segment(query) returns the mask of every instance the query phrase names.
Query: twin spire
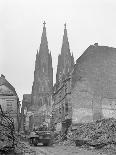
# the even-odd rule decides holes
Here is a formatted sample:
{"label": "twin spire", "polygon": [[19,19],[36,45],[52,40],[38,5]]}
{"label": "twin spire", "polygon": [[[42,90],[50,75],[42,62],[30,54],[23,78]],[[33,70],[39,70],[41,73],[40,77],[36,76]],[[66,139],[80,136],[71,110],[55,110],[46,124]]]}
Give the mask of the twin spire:
{"label": "twin spire", "polygon": [[[63,39],[62,43],[61,54],[59,54],[58,58],[57,73],[57,77],[59,77],[59,75],[60,73],[65,74],[67,74],[68,71],[69,73],[74,63],[74,59],[72,54],[71,56],[69,43],[68,38],[67,31],[66,22],[64,25],[64,30]],[[40,47],[39,52],[37,52],[37,54],[39,58],[38,62],[41,64],[40,62],[43,61],[41,62],[46,62],[46,64],[49,56],[47,56],[52,54],[49,53],[48,44],[46,32],[46,23],[44,20],[43,25],[43,31],[42,33]],[[56,78],[58,79],[60,78]]]}
{"label": "twin spire", "polygon": [[[46,25],[45,27],[46,23],[44,20],[43,25],[43,30],[41,38],[40,48],[39,53],[44,50],[40,50],[44,48],[43,47],[45,48],[46,45],[46,50],[44,51],[48,51],[48,44],[46,32]],[[68,42],[67,31],[66,26],[66,22],[64,25],[64,33],[63,40],[63,44],[65,44],[65,42]],[[37,51],[37,53],[38,53],[38,52]]]}

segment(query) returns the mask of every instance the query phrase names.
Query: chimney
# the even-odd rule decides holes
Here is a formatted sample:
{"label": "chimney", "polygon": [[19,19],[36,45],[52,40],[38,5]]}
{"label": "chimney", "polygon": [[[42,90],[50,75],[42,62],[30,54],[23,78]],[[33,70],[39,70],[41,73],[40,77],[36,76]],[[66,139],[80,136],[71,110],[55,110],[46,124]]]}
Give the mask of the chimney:
{"label": "chimney", "polygon": [[1,76],[2,78],[6,78],[5,77],[2,73]]}
{"label": "chimney", "polygon": [[94,46],[98,46],[98,43],[95,43]]}

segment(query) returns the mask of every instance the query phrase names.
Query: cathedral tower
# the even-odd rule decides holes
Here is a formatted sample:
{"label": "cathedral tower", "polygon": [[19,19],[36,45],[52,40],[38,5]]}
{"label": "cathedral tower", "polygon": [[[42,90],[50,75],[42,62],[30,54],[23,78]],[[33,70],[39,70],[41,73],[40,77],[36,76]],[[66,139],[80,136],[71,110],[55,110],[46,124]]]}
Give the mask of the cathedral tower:
{"label": "cathedral tower", "polygon": [[32,88],[32,104],[37,106],[38,105],[39,107],[45,104],[50,104],[50,95],[52,94],[53,82],[53,76],[52,59],[51,52],[49,52],[48,45],[48,43],[46,33],[46,29],[45,25],[46,23],[44,22],[42,35],[41,40],[39,51],[39,53],[37,49],[37,51],[35,64],[34,79],[34,80]]}
{"label": "cathedral tower", "polygon": [[61,77],[68,75],[66,74],[70,73],[74,65],[74,60],[73,53],[71,56],[70,50],[68,38],[67,33],[66,24],[64,24],[64,31],[63,40],[62,44],[61,53],[58,57],[57,73],[56,76],[56,82],[58,82],[60,78],[63,78]]}

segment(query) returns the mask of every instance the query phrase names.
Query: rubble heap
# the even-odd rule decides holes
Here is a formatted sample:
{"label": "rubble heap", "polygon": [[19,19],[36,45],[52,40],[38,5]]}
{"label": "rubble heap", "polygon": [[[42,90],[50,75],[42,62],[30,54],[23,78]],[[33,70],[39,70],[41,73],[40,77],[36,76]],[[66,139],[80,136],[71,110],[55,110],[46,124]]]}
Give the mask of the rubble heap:
{"label": "rubble heap", "polygon": [[8,114],[3,113],[1,106],[0,107],[0,152],[8,152],[14,149],[15,145],[15,132],[14,123],[13,119],[9,116],[8,115]]}
{"label": "rubble heap", "polygon": [[99,120],[95,122],[88,123],[78,124],[75,130],[72,130],[71,140],[72,138],[75,141],[76,145],[82,145],[84,144],[92,146],[97,148],[101,148],[106,145],[111,144],[112,144],[116,145],[116,119],[112,118],[108,118],[110,119],[105,119]]}
{"label": "rubble heap", "polygon": [[10,117],[8,113],[4,113],[2,110],[1,105],[0,107],[0,154],[4,153],[5,154],[11,153],[13,154],[28,153],[31,155],[32,153],[32,155],[36,155],[36,152],[33,150],[28,147],[30,146],[28,146],[24,143],[20,141],[20,139],[19,134],[15,132],[14,122],[12,117]]}
{"label": "rubble heap", "polygon": [[35,150],[30,148],[29,145],[28,145],[24,142],[18,141],[18,142],[15,148],[15,153],[18,154],[23,154],[36,155],[36,151]]}

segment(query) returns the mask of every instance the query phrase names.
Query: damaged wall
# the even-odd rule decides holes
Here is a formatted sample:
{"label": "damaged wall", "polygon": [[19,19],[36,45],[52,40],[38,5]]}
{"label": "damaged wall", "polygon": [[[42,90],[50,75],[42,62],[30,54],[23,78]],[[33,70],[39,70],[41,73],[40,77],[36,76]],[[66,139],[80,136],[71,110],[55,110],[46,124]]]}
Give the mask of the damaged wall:
{"label": "damaged wall", "polygon": [[[72,74],[72,106],[74,110],[76,109],[79,116],[79,111],[81,116],[84,117],[83,115],[87,115],[84,113],[91,113],[91,112],[87,110],[93,109],[92,110],[93,120],[97,120],[102,118],[105,117],[111,117],[111,116],[115,117],[111,108],[112,106],[110,105],[111,101],[108,99],[115,99],[116,97],[116,49],[111,47],[103,46],[99,46],[95,44],[88,47],[86,50],[76,62],[76,64],[74,70]],[[82,107],[85,107],[86,112],[82,112]],[[82,93],[81,88],[82,90],[84,86],[85,92],[83,91]],[[86,79],[86,83],[81,81],[83,81],[83,79]],[[87,106],[89,102],[89,109]],[[78,117],[79,121],[81,118]],[[72,113],[73,115],[73,111],[72,109]],[[92,104],[92,108],[91,107]]]}

